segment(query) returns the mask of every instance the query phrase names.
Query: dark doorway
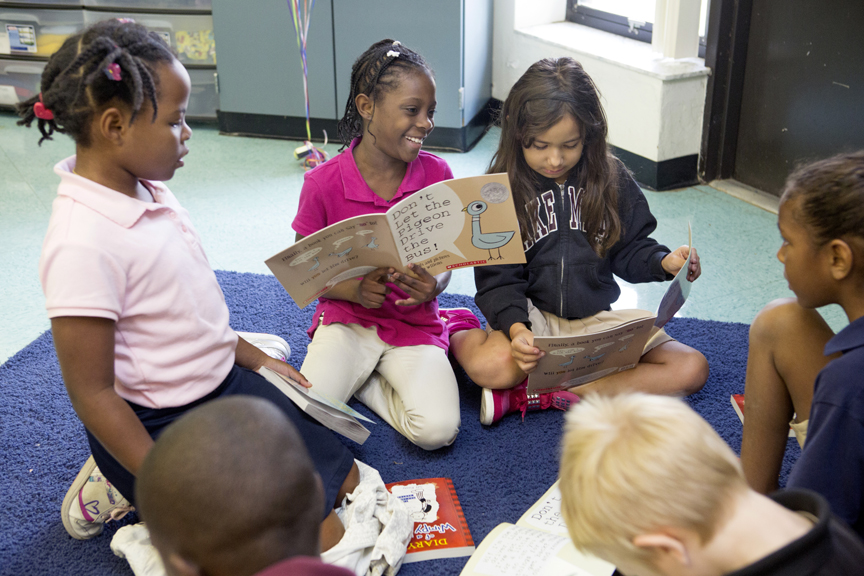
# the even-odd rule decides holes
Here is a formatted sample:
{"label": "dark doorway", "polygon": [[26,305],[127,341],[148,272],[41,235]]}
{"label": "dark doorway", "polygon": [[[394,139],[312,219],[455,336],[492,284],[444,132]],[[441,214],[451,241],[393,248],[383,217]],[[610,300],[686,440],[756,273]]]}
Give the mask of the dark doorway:
{"label": "dark doorway", "polygon": [[[702,176],[708,180],[732,177],[741,182],[772,194],[779,194],[788,172],[802,161],[826,157],[843,151],[864,149],[864,4],[861,0],[834,0],[823,2],[808,0],[722,0],[726,11],[712,5],[712,16],[726,17],[715,29],[714,62],[705,62],[719,71],[709,89],[703,147]],[[712,40],[709,26],[709,59]]]}

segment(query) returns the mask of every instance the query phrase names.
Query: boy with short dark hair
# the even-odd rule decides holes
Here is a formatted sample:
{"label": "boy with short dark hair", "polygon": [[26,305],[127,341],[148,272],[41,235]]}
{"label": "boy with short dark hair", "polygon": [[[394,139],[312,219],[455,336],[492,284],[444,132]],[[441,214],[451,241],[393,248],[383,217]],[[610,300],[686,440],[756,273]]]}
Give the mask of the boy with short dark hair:
{"label": "boy with short dark hair", "polygon": [[232,396],[209,402],[185,415],[167,428],[148,453],[140,469],[136,485],[137,506],[148,527],[152,542],[159,552],[170,575],[248,576],[306,575],[351,576],[351,571],[322,563],[319,557],[319,533],[324,503],[321,481],[296,430],[281,411],[268,401],[250,396]]}

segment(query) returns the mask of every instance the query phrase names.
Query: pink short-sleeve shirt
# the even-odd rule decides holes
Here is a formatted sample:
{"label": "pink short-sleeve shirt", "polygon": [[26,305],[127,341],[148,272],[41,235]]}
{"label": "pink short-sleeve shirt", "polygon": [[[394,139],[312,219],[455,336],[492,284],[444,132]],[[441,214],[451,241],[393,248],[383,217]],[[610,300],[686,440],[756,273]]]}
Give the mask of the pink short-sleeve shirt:
{"label": "pink short-sleeve shirt", "polygon": [[[353,157],[353,151],[360,139],[355,139],[348,149],[327,162],[306,173],[300,197],[297,215],[292,224],[294,230],[302,236],[307,236],[337,222],[358,215],[386,212],[390,207],[406,197],[434,183],[453,178],[452,172],[444,160],[422,150],[416,159],[409,164],[402,182],[393,198],[389,201],[383,199],[370,188],[361,175]],[[443,323],[439,318],[437,300],[414,306],[396,306],[395,301],[409,297],[406,293],[391,284],[392,290],[381,307],[377,309],[369,309],[352,302],[321,297],[316,309],[312,326],[308,332],[311,338],[323,315],[323,323],[359,324],[365,327],[376,327],[379,338],[392,346],[435,345],[447,350],[449,341]]]}
{"label": "pink short-sleeve shirt", "polygon": [[115,391],[124,399],[153,409],[186,405],[213,391],[226,377],[234,363],[237,335],[229,326],[229,310],[187,212],[163,183],[142,181],[154,197],[154,203],[142,202],[74,174],[75,156],[56,164],[55,171],[61,178],[40,260],[40,274],[49,318],[77,316],[106,318],[115,321]]}

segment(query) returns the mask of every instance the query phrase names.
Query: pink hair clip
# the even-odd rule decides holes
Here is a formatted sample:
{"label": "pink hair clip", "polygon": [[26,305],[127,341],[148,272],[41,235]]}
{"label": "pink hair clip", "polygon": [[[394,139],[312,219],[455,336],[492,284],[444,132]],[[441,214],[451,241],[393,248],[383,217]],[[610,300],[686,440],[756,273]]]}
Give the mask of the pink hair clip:
{"label": "pink hair clip", "polygon": [[42,95],[40,92],[39,97],[39,101],[35,103],[33,107],[35,116],[40,119],[45,120],[53,120],[54,116],[53,112],[47,108],[45,106],[42,100]]}
{"label": "pink hair clip", "polygon": [[107,77],[111,80],[116,81],[120,81],[122,78],[120,65],[116,63],[112,63],[107,66],[104,70]]}

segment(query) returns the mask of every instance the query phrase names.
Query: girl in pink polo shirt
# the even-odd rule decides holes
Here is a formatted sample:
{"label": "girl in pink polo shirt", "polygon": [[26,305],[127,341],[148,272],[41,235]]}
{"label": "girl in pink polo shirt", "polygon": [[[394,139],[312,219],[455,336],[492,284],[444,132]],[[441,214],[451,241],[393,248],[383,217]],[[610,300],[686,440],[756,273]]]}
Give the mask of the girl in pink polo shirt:
{"label": "girl in pink polo shirt", "polygon": [[[439,315],[436,298],[451,280],[449,271],[434,278],[420,266],[409,263],[409,274],[384,267],[359,278],[343,281],[320,298],[309,334],[313,338],[301,370],[315,388],[346,402],[353,394],[412,442],[428,451],[453,443],[459,430],[460,420],[457,382],[447,357],[448,333]],[[436,103],[435,84],[430,68],[419,54],[389,39],[372,45],[353,65],[350,91],[345,113],[338,126],[340,137],[347,150],[306,174],[293,227],[299,239],[351,216],[385,212],[392,205],[424,187],[454,177],[445,161],[420,149],[433,127]]]}
{"label": "girl in pink polo shirt", "polygon": [[[66,495],[61,513],[64,526],[72,537],[83,540],[100,534],[104,521],[120,516],[133,505],[135,475],[157,436],[173,421],[200,404],[221,396],[243,394],[265,398],[278,406],[297,427],[321,477],[327,498],[322,514],[322,549],[334,546],[345,530],[332,508],[356,487],[360,475],[351,454],[333,434],[299,410],[288,398],[255,371],[265,366],[309,385],[290,365],[268,356],[231,330],[226,302],[187,213],[164,184],[182,166],[191,132],[184,119],[190,93],[190,76],[158,34],[128,20],[108,20],[69,38],[45,66],[39,96],[19,105],[22,125],[37,121],[44,140],[56,132],[68,133],[76,142],[76,154],[54,167],[61,180],[40,259],[40,272],[57,355],[71,403],[85,427],[92,455]],[[242,468],[226,472],[244,474]]]}

